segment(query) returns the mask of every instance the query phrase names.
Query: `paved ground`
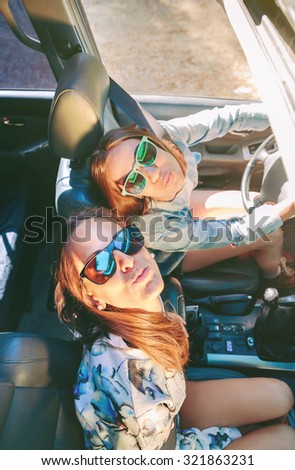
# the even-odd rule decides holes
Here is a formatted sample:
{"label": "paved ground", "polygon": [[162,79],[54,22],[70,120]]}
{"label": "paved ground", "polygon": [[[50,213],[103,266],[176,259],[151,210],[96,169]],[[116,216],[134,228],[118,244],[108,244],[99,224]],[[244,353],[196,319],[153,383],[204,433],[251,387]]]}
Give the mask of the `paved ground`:
{"label": "paved ground", "polygon": [[[258,98],[245,57],[223,11],[215,0],[83,0],[101,56],[111,76],[130,92],[229,97],[244,99],[251,98]],[[55,88],[55,80],[42,54],[32,51],[17,41],[0,15],[0,38],[5,46],[1,49],[0,60],[0,88],[14,87]],[[27,26],[25,15],[17,14],[18,20],[29,34],[34,35]]]}
{"label": "paved ground", "polygon": [[258,97],[256,89],[253,84],[247,62],[225,14],[215,0],[83,0],[103,60],[109,72],[123,87],[132,92],[178,93],[185,95],[232,97],[244,99]]}

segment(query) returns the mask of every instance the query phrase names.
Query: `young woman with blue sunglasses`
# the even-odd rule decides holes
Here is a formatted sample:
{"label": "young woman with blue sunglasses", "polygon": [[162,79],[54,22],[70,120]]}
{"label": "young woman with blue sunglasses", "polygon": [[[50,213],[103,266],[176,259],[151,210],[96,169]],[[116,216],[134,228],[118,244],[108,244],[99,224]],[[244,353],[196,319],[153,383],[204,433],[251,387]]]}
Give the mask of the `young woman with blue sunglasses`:
{"label": "young woman with blue sunglasses", "polygon": [[147,248],[154,250],[162,275],[168,275],[176,269],[189,272],[250,251],[261,271],[265,286],[273,285],[284,295],[295,291],[295,272],[291,268],[282,270],[282,263],[286,265],[285,255],[291,263],[295,261],[295,257],[290,253],[283,253],[283,236],[280,228],[285,220],[294,214],[294,201],[285,201],[280,205],[265,204],[254,209],[250,216],[244,212],[240,191],[204,191],[196,190],[198,182],[197,164],[201,156],[190,151],[190,146],[224,136],[228,131],[261,130],[269,126],[268,120],[261,104],[230,106],[203,111],[186,117],[174,119],[161,123],[169,139],[155,137],[145,129],[124,128],[111,130],[103,137],[97,150],[92,157],[90,166],[94,192],[103,193],[106,199],[105,203],[127,219],[135,217],[134,221],[144,233]]}
{"label": "young woman with blue sunglasses", "polygon": [[84,343],[84,351],[75,389],[75,404],[78,418],[84,430],[86,447],[99,450],[174,449],[295,449],[295,432],[286,422],[288,413],[294,402],[292,392],[287,384],[278,380],[266,378],[249,378],[202,381],[184,381],[184,371],[188,361],[188,340],[183,321],[161,298],[164,284],[156,262],[144,246],[144,240],[138,229],[132,226],[123,227],[116,219],[105,211],[89,209],[71,218],[60,247],[55,274],[56,285],[55,300],[59,316]]}

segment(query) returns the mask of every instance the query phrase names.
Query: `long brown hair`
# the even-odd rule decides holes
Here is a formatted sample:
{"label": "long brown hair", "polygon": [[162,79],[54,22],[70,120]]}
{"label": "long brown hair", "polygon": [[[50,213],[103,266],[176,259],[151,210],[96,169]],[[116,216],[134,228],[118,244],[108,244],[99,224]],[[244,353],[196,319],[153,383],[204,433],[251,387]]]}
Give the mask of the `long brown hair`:
{"label": "long brown hair", "polygon": [[116,209],[118,214],[126,218],[136,215],[142,215],[147,212],[150,198],[144,197],[142,199],[132,196],[123,196],[120,189],[110,178],[107,172],[106,161],[109,151],[127,139],[136,138],[140,139],[145,136],[160,148],[168,152],[177,160],[184,175],[186,171],[186,163],[183,154],[177,146],[169,140],[156,137],[146,129],[142,128],[123,127],[116,129],[112,129],[103,136],[101,140],[98,148],[93,154],[90,159],[90,175],[92,183],[94,198],[100,200],[102,194],[104,198],[104,202],[112,209]]}
{"label": "long brown hair", "polygon": [[92,303],[77,272],[74,268],[71,250],[70,237],[74,232],[79,223],[87,218],[94,218],[111,220],[118,223],[117,219],[109,212],[104,209],[88,208],[77,214],[71,216],[66,225],[59,243],[54,273],[55,283],[55,302],[59,318],[69,326],[71,330],[79,334],[84,343],[91,343],[98,337],[110,333],[116,334],[124,339],[129,346],[142,350],[157,363],[168,369],[181,369],[186,363],[188,359],[188,339],[184,328],[176,314],[157,312],[148,312],[137,308],[131,309],[120,309],[108,304],[105,310],[98,310]]}

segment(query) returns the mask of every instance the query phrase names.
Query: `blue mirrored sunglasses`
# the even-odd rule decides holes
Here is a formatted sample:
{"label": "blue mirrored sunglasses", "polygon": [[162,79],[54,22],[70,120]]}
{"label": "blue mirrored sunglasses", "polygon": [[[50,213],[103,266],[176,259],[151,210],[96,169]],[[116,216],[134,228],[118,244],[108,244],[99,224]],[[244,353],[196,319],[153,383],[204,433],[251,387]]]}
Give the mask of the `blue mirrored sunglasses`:
{"label": "blue mirrored sunglasses", "polygon": [[99,285],[105,284],[115,273],[117,266],[112,251],[117,250],[130,255],[137,254],[144,245],[144,237],[138,228],[134,225],[129,225],[118,232],[113,238],[110,244],[104,249],[93,254],[87,262],[80,273],[80,278],[86,278],[92,282]]}

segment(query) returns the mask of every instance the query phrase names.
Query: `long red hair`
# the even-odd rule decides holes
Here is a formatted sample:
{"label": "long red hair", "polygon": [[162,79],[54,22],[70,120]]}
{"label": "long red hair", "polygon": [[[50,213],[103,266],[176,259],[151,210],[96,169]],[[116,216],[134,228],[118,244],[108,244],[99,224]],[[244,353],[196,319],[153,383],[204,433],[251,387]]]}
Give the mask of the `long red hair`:
{"label": "long red hair", "polygon": [[161,312],[148,312],[142,309],[120,309],[108,304],[105,310],[99,310],[93,305],[75,268],[72,260],[70,235],[74,233],[75,229],[82,220],[91,217],[101,219],[101,223],[106,219],[119,223],[110,211],[109,216],[105,209],[87,208],[69,219],[58,248],[58,256],[55,266],[55,302],[59,318],[69,326],[71,330],[79,334],[85,343],[91,343],[98,337],[110,333],[116,334],[124,339],[129,346],[142,350],[153,360],[167,369],[174,369],[181,370],[188,360],[188,341],[186,332],[177,315],[169,313],[166,315]]}
{"label": "long red hair", "polygon": [[101,140],[98,148],[93,154],[90,159],[90,176],[92,183],[94,198],[99,201],[103,199],[103,203],[107,205],[109,208],[117,210],[117,214],[126,218],[136,215],[144,215],[148,210],[150,198],[145,197],[141,199],[131,196],[123,196],[120,189],[110,178],[107,172],[106,162],[109,151],[127,139],[136,138],[140,139],[145,136],[160,148],[170,153],[178,162],[184,175],[186,171],[186,163],[183,154],[177,146],[169,140],[157,137],[150,133],[147,129],[128,127],[124,127],[116,129],[112,129],[103,136]]}

